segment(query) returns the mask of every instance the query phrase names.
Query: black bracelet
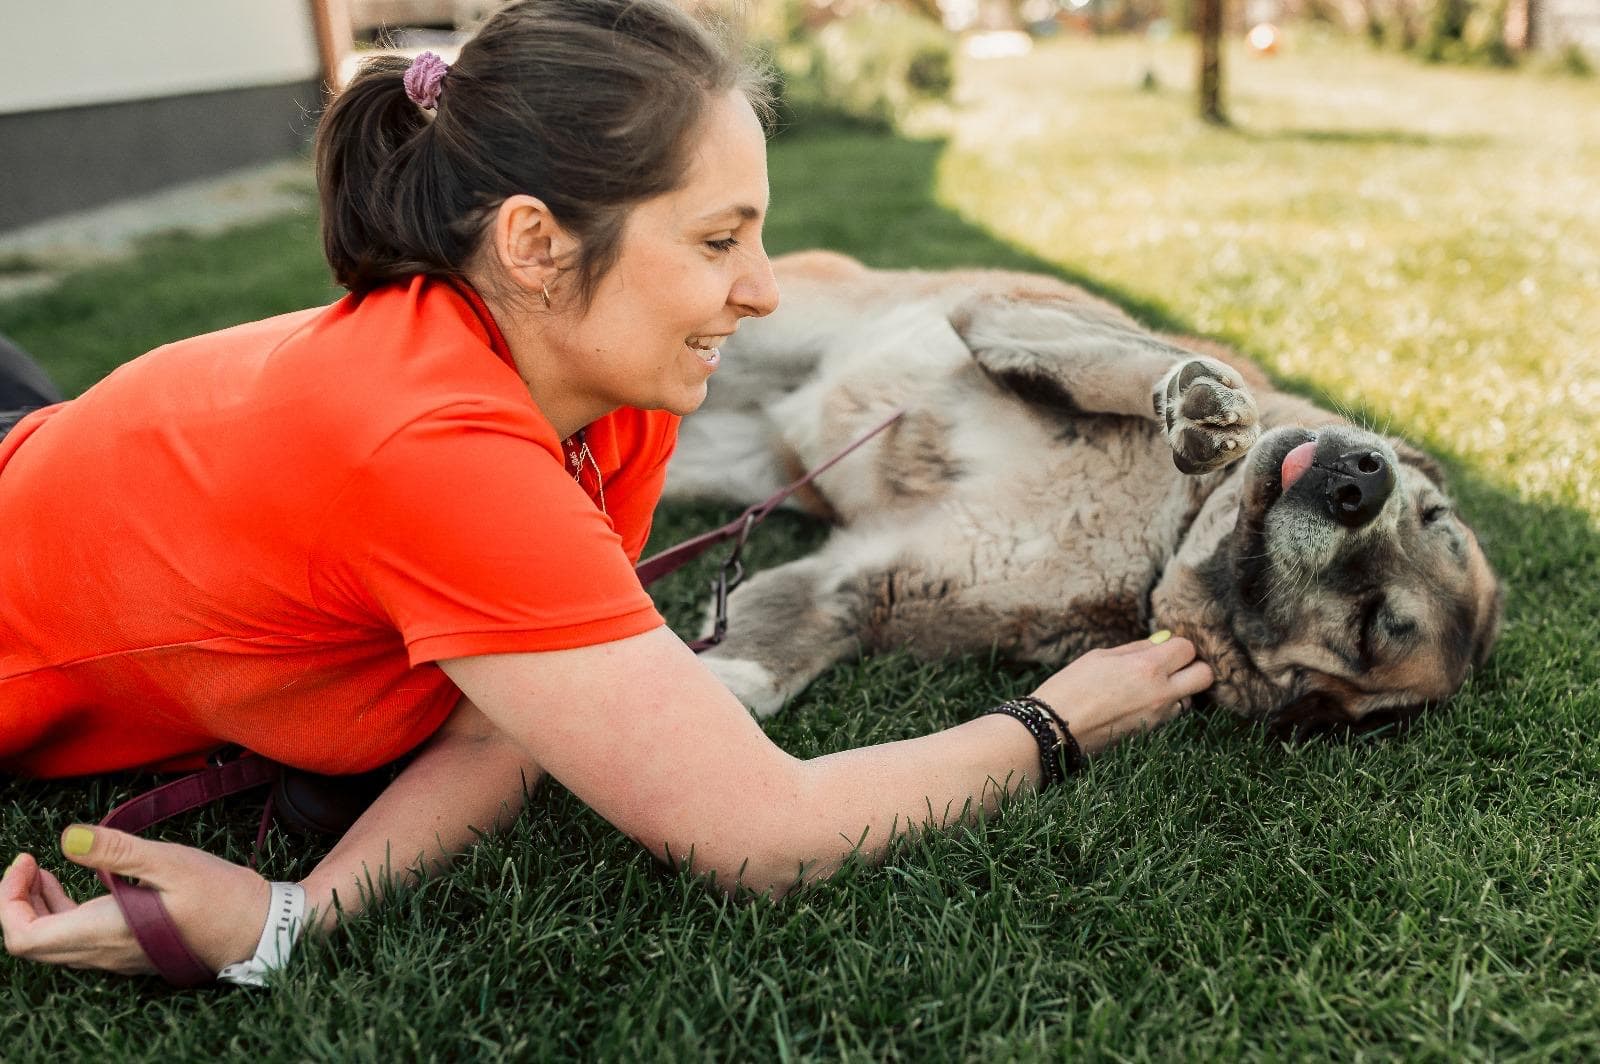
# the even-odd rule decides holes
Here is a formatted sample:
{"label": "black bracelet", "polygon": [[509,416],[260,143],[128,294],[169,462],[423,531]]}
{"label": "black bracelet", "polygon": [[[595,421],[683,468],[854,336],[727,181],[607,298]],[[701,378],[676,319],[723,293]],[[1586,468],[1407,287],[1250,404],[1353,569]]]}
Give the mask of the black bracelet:
{"label": "black bracelet", "polygon": [[1056,725],[1061,739],[1059,753],[1063,775],[1077,774],[1083,768],[1086,759],[1080,746],[1064,720],[1049,704],[1034,696],[1023,696],[1012,701],[1031,704],[1043,710]]}
{"label": "black bracelet", "polygon": [[985,711],[984,715],[999,714],[1009,716],[1023,724],[1034,738],[1039,750],[1041,770],[1038,786],[1041,790],[1061,781],[1064,777],[1060,753],[1062,746],[1062,740],[1052,725],[1050,713],[1036,705],[1019,700],[1012,700],[997,705]]}

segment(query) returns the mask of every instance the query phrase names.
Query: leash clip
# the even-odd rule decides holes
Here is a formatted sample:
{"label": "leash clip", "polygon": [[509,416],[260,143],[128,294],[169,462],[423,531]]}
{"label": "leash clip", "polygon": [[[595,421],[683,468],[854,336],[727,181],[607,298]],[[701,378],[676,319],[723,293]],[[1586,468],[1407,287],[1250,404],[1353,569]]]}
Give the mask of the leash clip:
{"label": "leash clip", "polygon": [[733,547],[721,564],[711,586],[713,601],[713,626],[711,634],[703,641],[706,646],[716,645],[723,641],[728,627],[727,600],[730,593],[742,583],[745,573],[741,558],[742,550],[753,527],[758,519],[757,515],[750,513],[745,518],[734,540]]}

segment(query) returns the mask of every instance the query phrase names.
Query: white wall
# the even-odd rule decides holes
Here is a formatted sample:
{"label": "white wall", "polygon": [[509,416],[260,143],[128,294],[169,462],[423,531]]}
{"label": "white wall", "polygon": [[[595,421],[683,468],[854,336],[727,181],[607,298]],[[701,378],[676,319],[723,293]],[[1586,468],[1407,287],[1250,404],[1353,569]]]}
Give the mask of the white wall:
{"label": "white wall", "polygon": [[4,90],[0,94],[0,114],[301,81],[319,77],[319,62],[310,0],[0,0],[0,55],[4,55]]}
{"label": "white wall", "polygon": [[1585,48],[1593,56],[1600,57],[1600,0],[1547,0],[1541,13],[1544,22],[1538,31],[1542,45],[1562,46],[1568,44],[1576,44]]}

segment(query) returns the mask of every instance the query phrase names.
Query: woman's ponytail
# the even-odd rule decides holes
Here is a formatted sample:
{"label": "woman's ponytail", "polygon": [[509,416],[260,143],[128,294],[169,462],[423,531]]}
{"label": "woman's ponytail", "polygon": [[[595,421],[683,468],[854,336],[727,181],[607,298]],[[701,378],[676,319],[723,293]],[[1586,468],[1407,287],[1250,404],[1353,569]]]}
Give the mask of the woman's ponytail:
{"label": "woman's ponytail", "polygon": [[407,227],[395,225],[400,189],[433,119],[408,97],[403,80],[411,61],[401,56],[380,56],[364,64],[354,79],[332,103],[322,119],[316,138],[316,170],[322,210],[322,232],[325,254],[338,284],[358,293],[412,273],[451,272],[449,263],[421,261],[420,248],[408,246]]}

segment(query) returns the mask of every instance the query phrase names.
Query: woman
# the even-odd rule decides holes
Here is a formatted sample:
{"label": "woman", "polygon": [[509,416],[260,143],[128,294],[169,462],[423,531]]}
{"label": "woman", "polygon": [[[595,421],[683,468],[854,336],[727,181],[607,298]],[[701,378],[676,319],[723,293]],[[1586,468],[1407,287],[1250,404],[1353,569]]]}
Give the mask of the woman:
{"label": "woman", "polygon": [[[701,404],[723,338],[779,301],[761,239],[768,194],[759,84],[698,25],[665,0],[529,0],[497,14],[448,69],[434,57],[371,62],[327,112],[316,143],[326,256],[349,295],[338,303],[170,345],[122,367],[77,399],[26,415],[0,443],[0,521],[9,543],[0,565],[0,771],[45,777],[194,764],[227,743],[318,773],[360,773],[411,753],[410,762],[294,893],[325,924],[358,909],[398,871],[435,869],[522,803],[525,783],[547,772],[663,860],[686,860],[721,886],[778,892],[836,870],[857,838],[875,856],[897,831],[996,805],[1004,789],[1048,779],[1067,732],[1088,752],[1168,719],[1212,677],[1186,640],[1146,641],[1081,657],[1019,703],[932,736],[800,761],[783,753],[661,620],[633,575],[681,416]],[[213,970],[250,958],[277,889],[249,870],[192,849],[77,824],[62,834],[69,859],[155,886],[195,955]],[[104,896],[77,905],[31,855],[19,856],[0,882],[0,922],[9,952],[36,961],[133,973],[152,970],[114,903]]]}

